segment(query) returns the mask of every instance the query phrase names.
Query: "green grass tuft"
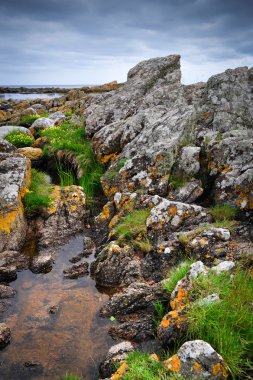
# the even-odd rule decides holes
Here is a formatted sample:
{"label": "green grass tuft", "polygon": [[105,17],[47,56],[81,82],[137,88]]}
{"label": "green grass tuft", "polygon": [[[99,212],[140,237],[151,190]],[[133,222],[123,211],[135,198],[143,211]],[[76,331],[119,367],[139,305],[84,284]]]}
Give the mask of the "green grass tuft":
{"label": "green grass tuft", "polygon": [[42,116],[40,115],[25,115],[21,116],[20,120],[19,125],[23,126],[27,128],[29,128],[33,123],[35,121]]}
{"label": "green grass tuft", "polygon": [[236,207],[226,203],[223,204],[218,204],[211,208],[210,211],[211,214],[216,222],[226,221],[230,221],[236,218],[237,211]]}
{"label": "green grass tuft", "polygon": [[60,151],[64,151],[70,153],[75,156],[77,163],[78,161],[79,169],[82,173],[82,174],[78,180],[78,184],[83,187],[85,194],[89,197],[93,197],[101,192],[101,188],[100,179],[103,173],[103,170],[101,166],[97,161],[94,155],[91,144],[86,138],[86,135],[84,127],[76,126],[72,123],[68,122],[64,122],[59,126],[57,126],[46,129],[42,132],[42,136],[46,137],[48,141],[44,149],[44,154],[47,155],[52,156],[56,154]]}
{"label": "green grass tuft", "polygon": [[[201,339],[209,343],[224,359],[233,378],[244,378],[246,371],[253,366],[252,359],[253,345],[253,328],[252,330],[253,318],[252,308],[253,300],[253,280],[248,271],[238,270],[232,279],[229,274],[220,274],[210,273],[206,276],[202,276],[195,280],[191,295],[197,300],[189,306],[188,313],[189,324],[188,335],[188,339]],[[222,301],[215,303],[204,306],[199,306],[197,301],[213,293],[218,293]]]}
{"label": "green grass tuft", "polygon": [[81,380],[83,379],[79,376],[73,375],[75,374],[66,373],[63,378],[62,380]]}
{"label": "green grass tuft", "polygon": [[192,263],[192,261],[190,260],[188,260],[181,263],[176,267],[171,269],[167,279],[163,282],[163,289],[167,291],[171,294],[175,288],[178,282],[179,281],[184,277],[189,270]]}
{"label": "green grass tuft", "polygon": [[75,178],[73,172],[69,169],[64,168],[64,167],[60,161],[56,160],[56,163],[57,173],[59,177],[60,181],[60,185],[61,187],[74,185],[75,183]]}
{"label": "green grass tuft", "polygon": [[149,359],[149,355],[138,351],[134,351],[128,355],[126,361],[128,368],[127,372],[123,375],[122,379],[125,380],[157,380],[166,379],[165,375],[163,371],[161,362],[157,363],[154,362]]}
{"label": "green grass tuft", "polygon": [[51,187],[47,182],[45,173],[37,171],[36,169],[32,169],[31,182],[29,188],[29,192],[24,196],[23,200],[25,208],[25,212],[29,217],[40,212],[42,208],[50,206],[51,199],[50,198],[50,193]]}
{"label": "green grass tuft", "polygon": [[33,144],[33,139],[28,135],[20,131],[13,131],[6,136],[5,139],[16,147],[18,148],[29,147]]}

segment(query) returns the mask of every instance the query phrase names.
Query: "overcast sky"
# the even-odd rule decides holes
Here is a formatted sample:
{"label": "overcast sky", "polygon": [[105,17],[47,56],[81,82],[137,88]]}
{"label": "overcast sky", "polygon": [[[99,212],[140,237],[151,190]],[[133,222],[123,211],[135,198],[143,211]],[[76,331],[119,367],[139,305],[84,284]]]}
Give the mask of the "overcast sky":
{"label": "overcast sky", "polygon": [[253,0],[0,0],[0,85],[57,84],[97,84],[114,80],[125,81],[128,70],[138,62],[145,59],[177,53],[181,54],[182,78],[183,83],[190,83],[207,80],[210,75],[238,66],[253,66]]}

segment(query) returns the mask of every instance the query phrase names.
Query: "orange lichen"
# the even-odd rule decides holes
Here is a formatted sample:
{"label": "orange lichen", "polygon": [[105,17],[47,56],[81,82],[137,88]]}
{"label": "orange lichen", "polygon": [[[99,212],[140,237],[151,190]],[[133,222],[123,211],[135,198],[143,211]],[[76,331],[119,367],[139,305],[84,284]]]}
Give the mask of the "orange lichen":
{"label": "orange lichen", "polygon": [[157,355],[157,354],[154,353],[150,355],[149,358],[150,360],[156,363],[160,362],[159,361],[159,359]]}
{"label": "orange lichen", "polygon": [[173,299],[175,300],[171,300],[170,303],[172,309],[180,309],[180,310],[184,308],[187,301],[188,294],[188,290],[183,287],[184,286],[179,286],[179,288],[177,292],[177,296]]}
{"label": "orange lichen", "polygon": [[100,157],[100,161],[102,164],[106,164],[110,161],[111,163],[115,161],[118,157],[120,155],[116,153],[112,153],[107,155],[106,155],[101,158]]}
{"label": "orange lichen", "polygon": [[167,370],[175,372],[179,372],[179,371],[181,367],[181,362],[177,355],[173,355],[173,356],[164,362],[164,369]]}
{"label": "orange lichen", "polygon": [[175,206],[170,206],[168,210],[170,214],[174,217],[177,213],[177,207]]}
{"label": "orange lichen", "polygon": [[109,224],[109,227],[110,229],[115,227],[116,225],[119,221],[119,215],[115,215],[111,220]]}
{"label": "orange lichen", "polygon": [[126,363],[127,362],[123,362],[117,371],[111,376],[111,380],[116,380],[121,379],[128,368],[128,367]]}
{"label": "orange lichen", "polygon": [[228,372],[224,365],[221,363],[219,362],[217,363],[213,366],[212,371],[213,375],[216,376],[220,374],[222,374],[223,377],[226,378],[228,377]]}
{"label": "orange lichen", "polygon": [[177,328],[181,328],[181,323],[185,321],[185,317],[184,315],[180,316],[179,315],[177,310],[172,310],[174,311],[171,311],[163,317],[163,318],[160,324],[160,327],[166,328],[171,325],[171,324],[176,322],[176,324]]}
{"label": "orange lichen", "polygon": [[99,214],[98,218],[102,221],[104,221],[110,218],[111,214],[110,213],[110,208],[108,204],[104,205],[104,206],[101,213]]}
{"label": "orange lichen", "polygon": [[193,368],[196,372],[200,372],[201,370],[201,365],[196,361],[193,366]]}

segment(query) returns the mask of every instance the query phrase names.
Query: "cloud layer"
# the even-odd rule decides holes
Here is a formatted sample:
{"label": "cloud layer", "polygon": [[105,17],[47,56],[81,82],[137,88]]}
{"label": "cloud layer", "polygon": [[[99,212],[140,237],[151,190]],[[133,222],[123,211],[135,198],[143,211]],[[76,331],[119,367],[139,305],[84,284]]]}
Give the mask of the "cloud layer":
{"label": "cloud layer", "polygon": [[142,59],[178,53],[182,55],[182,74],[183,82],[188,83],[205,80],[210,76],[227,68],[245,65],[253,66],[253,25],[252,21],[253,5],[252,0],[128,0],[40,0],[1,0],[0,9],[0,84],[96,84],[113,80],[124,81],[128,70]]}

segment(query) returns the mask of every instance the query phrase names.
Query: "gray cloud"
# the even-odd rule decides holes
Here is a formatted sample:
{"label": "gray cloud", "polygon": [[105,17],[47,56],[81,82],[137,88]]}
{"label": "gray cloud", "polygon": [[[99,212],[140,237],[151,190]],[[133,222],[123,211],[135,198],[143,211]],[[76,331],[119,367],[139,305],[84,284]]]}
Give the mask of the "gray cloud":
{"label": "gray cloud", "polygon": [[181,53],[183,80],[188,83],[198,80],[205,80],[212,74],[223,70],[228,67],[234,67],[240,65],[253,65],[253,28],[251,19],[253,8],[252,0],[192,0],[128,0],[128,2],[121,0],[2,0],[0,6],[0,84],[41,84],[100,83],[114,79],[125,80],[128,69],[142,59],[176,53]]}

